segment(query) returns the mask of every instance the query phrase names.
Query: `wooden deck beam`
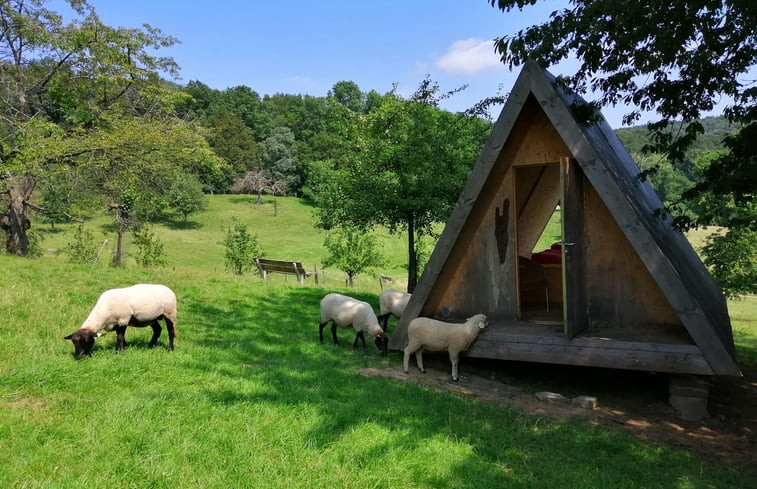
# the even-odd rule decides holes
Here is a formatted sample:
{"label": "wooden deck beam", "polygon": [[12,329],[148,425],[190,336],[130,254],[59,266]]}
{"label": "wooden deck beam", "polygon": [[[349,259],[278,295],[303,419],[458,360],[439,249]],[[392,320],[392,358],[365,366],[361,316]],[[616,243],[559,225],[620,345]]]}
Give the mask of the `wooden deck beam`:
{"label": "wooden deck beam", "polygon": [[701,375],[715,375],[698,346],[670,337],[671,342],[621,340],[605,337],[582,335],[570,340],[564,334],[555,332],[555,328],[518,323],[512,327],[496,326],[481,333],[476,341],[464,355],[469,357],[570,365],[675,373],[687,373]]}

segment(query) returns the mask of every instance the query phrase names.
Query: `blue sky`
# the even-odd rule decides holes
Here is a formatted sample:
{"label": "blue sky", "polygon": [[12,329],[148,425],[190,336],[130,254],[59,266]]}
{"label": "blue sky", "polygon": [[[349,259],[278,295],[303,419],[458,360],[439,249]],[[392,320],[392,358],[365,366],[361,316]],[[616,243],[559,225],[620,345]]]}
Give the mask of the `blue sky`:
{"label": "blue sky", "polygon": [[[484,0],[383,0],[269,1],[219,0],[214,2],[151,0],[89,0],[105,23],[117,27],[139,27],[145,23],[179,39],[181,43],[160,52],[174,58],[181,68],[181,84],[196,79],[217,90],[245,84],[261,95],[282,93],[324,96],[337,81],[354,81],[364,91],[388,92],[396,82],[400,95],[410,95],[427,74],[446,91],[468,84],[467,89],[445,101],[443,108],[454,111],[464,110],[485,97],[508,93],[518,75],[500,63],[491,45],[494,38],[546,20],[550,12],[562,8],[567,2],[563,0],[544,0],[522,12],[503,13]],[[625,108],[604,108],[603,113],[612,127],[620,127]],[[570,74],[570,61],[549,69],[554,74]],[[63,14],[62,0],[54,0],[49,5]]]}

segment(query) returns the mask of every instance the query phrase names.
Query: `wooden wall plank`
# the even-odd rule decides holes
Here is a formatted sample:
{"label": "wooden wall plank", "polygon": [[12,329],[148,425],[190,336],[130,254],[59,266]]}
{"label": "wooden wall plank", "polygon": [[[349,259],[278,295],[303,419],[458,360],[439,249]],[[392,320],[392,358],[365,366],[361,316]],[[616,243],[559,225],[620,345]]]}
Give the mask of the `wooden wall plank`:
{"label": "wooden wall plank", "polygon": [[480,338],[462,355],[478,358],[485,358],[505,360],[610,368],[705,375],[714,375],[708,363],[700,352],[671,352],[661,351],[625,350],[602,347],[589,347],[583,346],[487,341]]}
{"label": "wooden wall plank", "polygon": [[658,324],[662,327],[682,327],[680,319],[648,270],[593,187],[589,185],[586,190],[585,237],[587,302],[592,331],[601,331],[602,327],[608,325],[632,328],[638,325]]}

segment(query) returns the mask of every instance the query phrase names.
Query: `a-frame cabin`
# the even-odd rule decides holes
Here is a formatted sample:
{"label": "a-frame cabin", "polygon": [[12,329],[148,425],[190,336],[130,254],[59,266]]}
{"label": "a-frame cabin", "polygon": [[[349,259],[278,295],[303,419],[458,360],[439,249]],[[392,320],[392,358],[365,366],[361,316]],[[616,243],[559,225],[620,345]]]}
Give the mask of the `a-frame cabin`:
{"label": "a-frame cabin", "polygon": [[[491,323],[465,355],[472,357],[704,375],[741,375],[735,360],[731,327],[724,296],[686,239],[659,212],[663,205],[647,182],[640,180],[637,166],[603,118],[594,125],[580,121],[573,108],[584,101],[560,88],[552,75],[532,61],[523,68],[435,248],[406,309],[390,339],[390,349],[401,350],[407,343],[407,324],[419,315],[457,323],[479,312],[487,315]],[[533,248],[553,213],[561,212],[562,240],[545,252]]]}

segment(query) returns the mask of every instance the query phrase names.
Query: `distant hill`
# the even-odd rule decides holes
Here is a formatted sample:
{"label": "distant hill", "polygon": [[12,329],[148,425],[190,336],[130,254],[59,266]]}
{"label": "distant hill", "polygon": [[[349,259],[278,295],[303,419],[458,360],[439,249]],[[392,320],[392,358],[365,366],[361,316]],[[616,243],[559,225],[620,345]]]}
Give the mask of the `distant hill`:
{"label": "distant hill", "polygon": [[[722,149],[722,137],[730,133],[735,132],[736,127],[730,124],[725,117],[709,117],[701,120],[705,130],[705,133],[699,136],[690,151],[694,153],[716,149]],[[615,131],[621,141],[630,153],[640,153],[642,148],[649,140],[646,127],[642,125],[629,128],[618,129]]]}

